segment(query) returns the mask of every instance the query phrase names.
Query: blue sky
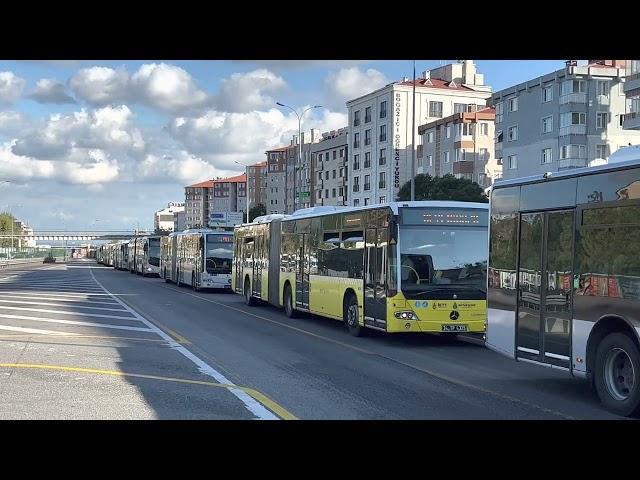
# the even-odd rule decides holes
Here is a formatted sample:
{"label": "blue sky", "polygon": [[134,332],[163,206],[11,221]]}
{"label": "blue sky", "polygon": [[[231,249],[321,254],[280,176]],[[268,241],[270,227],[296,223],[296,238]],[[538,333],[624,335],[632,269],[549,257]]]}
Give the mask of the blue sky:
{"label": "blue sky", "polygon": [[[0,184],[0,211],[9,203],[18,204],[16,214],[37,228],[85,228],[92,222],[104,228],[124,229],[138,223],[151,227],[154,212],[173,200],[182,200],[184,184],[238,172],[234,161],[253,163],[264,160],[264,150],[288,142],[298,125],[293,113],[276,108],[276,100],[300,108],[319,103],[327,108],[314,111],[304,123],[324,131],[347,125],[344,101],[412,73],[413,60],[365,61],[199,61],[145,60],[133,61],[0,61],[0,180],[9,180],[11,184]],[[564,67],[564,60],[477,60],[476,66],[494,92]],[[425,70],[456,60],[417,60],[416,75]]]}

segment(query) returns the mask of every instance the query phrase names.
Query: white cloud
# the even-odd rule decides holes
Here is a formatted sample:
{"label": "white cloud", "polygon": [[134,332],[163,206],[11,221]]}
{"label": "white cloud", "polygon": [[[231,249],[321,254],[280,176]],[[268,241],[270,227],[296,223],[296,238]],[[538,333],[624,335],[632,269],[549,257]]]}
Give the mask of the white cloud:
{"label": "white cloud", "polygon": [[66,93],[65,86],[52,79],[42,79],[37,82],[36,88],[29,98],[31,98],[39,103],[53,103],[57,104],[76,103],[74,99]]}
{"label": "white cloud", "polygon": [[15,75],[14,72],[6,71],[4,72],[0,72],[0,103],[13,103],[21,96],[25,83],[24,79]]}
{"label": "white cloud", "polygon": [[270,68],[280,70],[294,69],[314,67],[332,67],[334,68],[340,66],[345,67],[349,67],[364,63],[368,63],[368,60],[236,60],[237,63],[251,63],[264,66]]}
{"label": "white cloud", "polygon": [[327,96],[327,105],[340,110],[345,110],[345,101],[356,98],[371,92],[386,85],[389,81],[382,73],[374,69],[369,69],[363,71],[356,67],[344,68],[336,72],[330,72],[325,79],[325,88]]}
{"label": "white cloud", "polygon": [[29,126],[29,120],[25,115],[20,112],[14,111],[0,111],[0,135],[14,136],[18,136],[25,133]]}
{"label": "white cloud", "polygon": [[275,105],[275,100],[268,96],[267,93],[282,91],[287,85],[283,78],[276,75],[266,69],[260,69],[245,73],[233,73],[230,78],[223,80],[220,90],[217,96],[216,105],[218,110],[230,112],[248,112],[254,110]]}
{"label": "white cloud", "polygon": [[146,155],[144,159],[137,164],[135,173],[137,178],[146,182],[152,181],[163,182],[179,182],[183,185],[187,185],[208,179],[236,174],[237,172],[217,168],[203,159],[182,150],[170,155],[160,155],[152,154]]}
{"label": "white cloud", "polygon": [[36,129],[18,141],[12,149],[15,154],[47,160],[54,159],[68,159],[67,157],[74,154],[83,156],[77,149],[102,149],[110,151],[118,150],[136,152],[142,151],[146,146],[140,130],[133,126],[131,110],[125,104],[117,107],[106,107],[95,110],[83,110],[66,115],[57,114],[51,115],[45,126]]}
{"label": "white cloud", "polygon": [[117,70],[106,67],[93,66],[79,70],[69,81],[69,85],[72,91],[80,98],[93,105],[108,105],[127,101],[128,97],[129,75],[123,67]]}

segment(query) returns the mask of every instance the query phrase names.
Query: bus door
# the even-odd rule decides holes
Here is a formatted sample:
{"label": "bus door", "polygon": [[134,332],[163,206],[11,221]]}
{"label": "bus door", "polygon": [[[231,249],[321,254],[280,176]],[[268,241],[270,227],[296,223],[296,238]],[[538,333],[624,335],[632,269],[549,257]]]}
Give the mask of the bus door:
{"label": "bus door", "polygon": [[310,263],[310,249],[309,247],[310,235],[306,233],[297,234],[298,246],[298,250],[296,270],[296,307],[300,307],[305,309],[309,309],[309,285]]}
{"label": "bus door", "polygon": [[254,259],[253,270],[253,283],[252,281],[253,289],[253,293],[256,298],[261,298],[261,284],[263,263],[263,259],[265,254],[264,247],[264,237],[256,234],[255,243]]}
{"label": "bus door", "polygon": [[243,243],[244,238],[238,238],[235,242],[234,262],[236,267],[235,270],[235,285],[236,291],[242,292],[243,286],[243,280],[242,282],[243,274],[243,253],[242,249]]}
{"label": "bus door", "polygon": [[388,228],[371,228],[366,230],[365,236],[364,281],[364,312],[365,324],[375,327],[386,329],[386,294],[385,290],[386,284],[386,268],[388,232]]}
{"label": "bus door", "polygon": [[518,266],[518,310],[517,314],[516,357],[569,368],[570,364],[570,348],[573,280],[572,269],[574,226],[574,213],[572,210],[530,213],[520,215],[520,246]]}

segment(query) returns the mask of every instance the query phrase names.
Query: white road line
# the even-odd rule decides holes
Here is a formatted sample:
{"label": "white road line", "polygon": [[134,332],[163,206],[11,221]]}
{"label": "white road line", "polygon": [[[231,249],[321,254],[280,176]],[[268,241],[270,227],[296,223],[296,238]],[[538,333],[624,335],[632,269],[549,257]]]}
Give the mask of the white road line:
{"label": "white road line", "polygon": [[[56,303],[42,302],[27,301],[19,300],[6,300],[0,299],[0,303],[21,304],[31,305],[48,306],[66,307],[75,308],[79,308],[96,310],[107,311],[122,312],[126,312],[126,310],[119,308],[94,307],[90,306],[78,305],[72,305]],[[0,308],[4,308],[1,304]]]}
{"label": "white road line", "polygon": [[167,341],[169,346],[183,355],[194,363],[198,368],[200,372],[213,378],[218,382],[229,386],[229,391],[237,397],[246,407],[251,412],[259,419],[266,420],[278,420],[278,417],[272,413],[265,407],[243,391],[236,388],[236,385],[219,372],[177,342],[171,337],[118,298],[110,293],[95,277],[93,271],[89,270],[91,275],[98,285],[111,295],[113,299],[119,303],[133,315],[161,337]]}
{"label": "white road line", "polygon": [[7,284],[14,285],[18,287],[25,286],[44,286],[67,287],[75,287],[85,289],[96,289],[95,285],[87,284],[79,284],[72,282],[65,282],[63,283],[59,281],[43,282],[26,279],[22,279],[22,280],[6,282]]}
{"label": "white road line", "polygon": [[12,331],[26,333],[39,334],[54,335],[75,336],[80,334],[57,331],[54,331],[42,329],[27,328],[23,327],[11,326],[0,325],[0,330]]}
{"label": "white road line", "polygon": [[107,297],[112,298],[112,295],[104,293],[79,293],[75,294],[71,292],[58,293],[54,291],[46,292],[34,291],[30,291],[4,290],[0,289],[0,294],[5,293],[27,294],[32,295],[57,296],[75,298],[86,297]]}
{"label": "white road line", "polygon": [[139,320],[130,316],[122,316],[103,314],[76,312],[64,311],[58,310],[46,309],[23,307],[16,307],[10,306],[0,305],[0,310],[12,310],[27,311],[45,313],[59,314],[68,315],[73,315],[86,317],[105,318],[139,321]]}
{"label": "white road line", "polygon": [[99,292],[99,289],[95,287],[89,287],[79,286],[71,284],[49,283],[23,282],[8,282],[7,285],[11,285],[12,288],[28,288],[37,287],[50,288],[58,290],[64,291],[68,290],[81,292],[82,291]]}
{"label": "white road line", "polygon": [[119,305],[115,302],[109,301],[104,302],[102,301],[98,301],[82,299],[71,298],[44,296],[34,296],[27,294],[18,294],[4,295],[0,293],[0,299],[4,298],[26,300],[47,300],[59,302],[66,302],[70,305],[73,305],[75,303],[82,303],[104,305],[109,305],[114,306]]}
{"label": "white road line", "polygon": [[0,314],[0,318],[4,318],[13,319],[35,321],[49,323],[57,323],[61,324],[85,326],[96,327],[111,329],[126,330],[146,332],[154,332],[154,330],[147,328],[116,325],[77,321],[71,320],[63,320],[40,317],[23,316],[19,315]]}

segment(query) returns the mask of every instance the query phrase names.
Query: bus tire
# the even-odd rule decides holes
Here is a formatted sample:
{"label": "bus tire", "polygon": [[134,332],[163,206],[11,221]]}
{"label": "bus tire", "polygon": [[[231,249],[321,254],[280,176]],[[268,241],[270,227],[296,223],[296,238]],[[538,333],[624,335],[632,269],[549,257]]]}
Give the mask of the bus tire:
{"label": "bus tire", "polygon": [[293,304],[293,300],[290,283],[286,283],[284,291],[284,308],[286,316],[290,318],[294,318],[297,316],[297,312]]}
{"label": "bus tire", "polygon": [[243,291],[245,304],[248,306],[251,306],[255,304],[254,299],[252,295],[250,283],[249,278],[245,278]]}
{"label": "bus tire", "polygon": [[364,327],[359,324],[359,310],[356,296],[352,293],[349,293],[346,298],[344,304],[344,310],[343,315],[345,324],[350,334],[357,337],[364,335]]}
{"label": "bus tire", "polygon": [[640,416],[640,352],[635,342],[626,334],[619,332],[615,332],[607,335],[600,343],[597,348],[594,381],[596,391],[603,405],[609,410],[623,416]]}

